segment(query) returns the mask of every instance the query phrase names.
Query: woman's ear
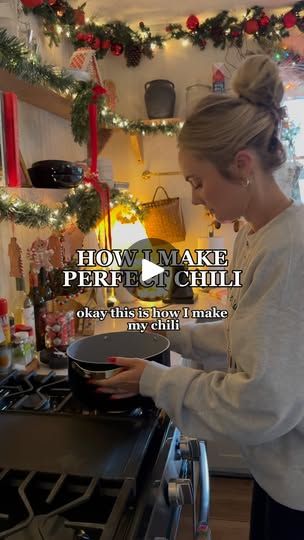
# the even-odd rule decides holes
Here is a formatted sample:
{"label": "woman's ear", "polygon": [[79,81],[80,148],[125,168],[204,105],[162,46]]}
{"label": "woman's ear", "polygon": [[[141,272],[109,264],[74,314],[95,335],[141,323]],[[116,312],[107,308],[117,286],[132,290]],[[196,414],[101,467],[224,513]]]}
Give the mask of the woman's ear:
{"label": "woman's ear", "polygon": [[237,175],[240,179],[250,176],[252,174],[254,161],[253,156],[250,150],[244,149],[246,150],[240,150],[235,156],[233,164],[235,168],[235,171]]}

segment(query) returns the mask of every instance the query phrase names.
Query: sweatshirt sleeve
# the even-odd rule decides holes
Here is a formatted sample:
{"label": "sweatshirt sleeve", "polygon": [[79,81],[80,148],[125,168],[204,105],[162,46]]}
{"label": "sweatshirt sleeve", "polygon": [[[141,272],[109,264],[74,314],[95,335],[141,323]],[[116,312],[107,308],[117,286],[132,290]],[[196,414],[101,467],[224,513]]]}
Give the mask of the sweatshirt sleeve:
{"label": "sweatshirt sleeve", "polygon": [[212,360],[216,362],[225,362],[227,347],[225,332],[225,319],[213,322],[195,323],[196,322],[187,323],[178,331],[170,332],[168,339],[170,340],[171,350],[181,354],[186,359],[191,359],[191,367],[203,368],[206,362]]}
{"label": "sweatshirt sleeve", "polygon": [[179,429],[186,435],[213,440],[222,436],[230,438],[241,444],[253,445],[262,444],[284,435],[300,422],[304,415],[303,387],[304,373],[304,292],[303,283],[304,279],[303,260],[297,265],[291,264],[289,255],[283,249],[283,253],[270,253],[261,257],[256,274],[241,300],[231,322],[230,335],[233,357],[239,371],[225,374],[218,371],[207,373],[195,369],[182,367],[172,368],[161,366],[153,362],[145,368],[140,383],[140,392],[153,398],[157,406],[165,410]]}

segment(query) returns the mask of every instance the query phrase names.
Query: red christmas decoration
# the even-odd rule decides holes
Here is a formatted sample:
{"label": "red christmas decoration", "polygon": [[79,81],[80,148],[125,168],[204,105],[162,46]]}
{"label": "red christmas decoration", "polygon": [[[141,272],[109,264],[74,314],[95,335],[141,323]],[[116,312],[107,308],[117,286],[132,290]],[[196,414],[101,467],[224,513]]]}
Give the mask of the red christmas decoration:
{"label": "red christmas decoration", "polygon": [[241,30],[238,28],[235,28],[231,29],[231,30],[230,34],[232,38],[236,38],[240,37],[241,33]]}
{"label": "red christmas decoration", "polygon": [[297,18],[295,14],[291,11],[290,11],[283,16],[283,24],[285,28],[291,28],[296,25],[297,21]]}
{"label": "red christmas decoration", "polygon": [[101,45],[101,41],[100,38],[96,37],[95,38],[92,43],[92,48],[96,50],[100,49]]}
{"label": "red christmas decoration", "polygon": [[167,32],[171,32],[172,31],[172,27],[173,26],[169,25],[168,26],[167,25],[165,29],[166,31]]}
{"label": "red christmas decoration", "polygon": [[[78,9],[74,10],[74,20],[75,24],[81,26],[85,24],[85,12],[81,9]],[[52,1],[54,0],[50,0]]]}
{"label": "red christmas decoration", "polygon": [[32,9],[41,6],[44,2],[44,0],[21,0],[22,4],[26,7]]}
{"label": "red christmas decoration", "polygon": [[270,22],[270,18],[264,14],[263,14],[258,21],[258,23],[260,27],[264,27],[268,26]]}
{"label": "red christmas decoration", "polygon": [[107,93],[107,92],[106,88],[98,84],[97,84],[93,87],[92,92],[92,96],[94,101],[96,101],[98,98],[99,97]]}
{"label": "red christmas decoration", "polygon": [[90,34],[85,34],[85,41],[89,44],[91,45],[91,43],[92,45],[95,39],[94,35],[89,33]]}
{"label": "red christmas decoration", "polygon": [[54,6],[52,5],[56,4],[57,0],[47,0],[47,1],[50,6]]}
{"label": "red christmas decoration", "polygon": [[76,40],[79,41],[85,41],[86,39],[86,34],[82,33],[80,33],[80,32],[76,34]]}
{"label": "red christmas decoration", "polygon": [[110,48],[111,46],[111,41],[109,40],[101,40],[100,47],[101,49],[105,49],[106,50]]}
{"label": "red christmas decoration", "polygon": [[186,23],[187,28],[192,31],[195,31],[199,26],[199,19],[194,15],[190,15],[187,20]]}
{"label": "red christmas decoration", "polygon": [[120,56],[123,52],[124,49],[122,44],[116,43],[111,45],[111,50],[112,54],[116,56]]}
{"label": "red christmas decoration", "polygon": [[247,34],[253,34],[259,31],[259,26],[258,21],[254,19],[250,19],[245,22],[244,29]]}
{"label": "red christmas decoration", "polygon": [[207,44],[207,41],[205,39],[201,39],[199,42],[199,46],[201,50],[204,50]]}

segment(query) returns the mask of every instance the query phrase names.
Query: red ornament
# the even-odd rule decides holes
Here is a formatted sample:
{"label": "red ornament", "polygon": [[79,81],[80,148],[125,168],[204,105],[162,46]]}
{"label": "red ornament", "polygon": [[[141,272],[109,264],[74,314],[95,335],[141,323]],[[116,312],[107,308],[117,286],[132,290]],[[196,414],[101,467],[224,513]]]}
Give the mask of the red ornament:
{"label": "red ornament", "polygon": [[53,6],[55,3],[56,5],[57,0],[47,0],[48,4],[48,5]]}
{"label": "red ornament", "polygon": [[199,19],[194,15],[190,15],[187,20],[186,23],[186,25],[189,30],[194,31],[199,27]]}
{"label": "red ornament", "polygon": [[92,45],[95,39],[94,35],[90,33],[91,34],[85,34],[85,41],[89,44],[91,45],[91,43]]}
{"label": "red ornament", "polygon": [[93,41],[92,44],[92,48],[96,50],[100,49],[101,45],[101,41],[100,38],[96,37]]}
{"label": "red ornament", "polygon": [[251,20],[247,20],[244,26],[244,29],[247,34],[253,34],[259,31],[259,26],[258,21],[254,19],[249,19]]}
{"label": "red ornament", "polygon": [[111,50],[112,54],[116,56],[120,56],[123,52],[124,48],[122,44],[116,43],[111,45]]}
{"label": "red ornament", "polygon": [[201,39],[199,42],[199,45],[200,49],[204,50],[207,44],[207,41],[205,39]]}
{"label": "red ornament", "polygon": [[283,16],[283,23],[285,28],[291,28],[296,25],[297,21],[297,18],[295,14],[291,11],[290,11]]}
{"label": "red ornament", "polygon": [[100,47],[101,49],[105,49],[106,50],[110,48],[111,46],[111,41],[107,39],[108,40],[101,40]]}
{"label": "red ornament", "polygon": [[232,29],[231,30],[230,35],[232,38],[236,38],[240,37],[241,33],[241,30],[238,28],[234,28]]}
{"label": "red ornament", "polygon": [[264,27],[268,26],[270,22],[270,18],[263,13],[259,20],[258,19],[258,23],[260,27]]}
{"label": "red ornament", "polygon": [[77,25],[81,26],[85,24],[85,12],[81,9],[78,9],[74,10],[74,23]]}
{"label": "red ornament", "polygon": [[82,33],[77,33],[76,36],[76,40],[79,41],[86,41],[86,34]]}
{"label": "red ornament", "polygon": [[172,30],[172,25],[168,25],[168,27],[167,25],[165,29],[166,31],[167,32],[171,32]]}
{"label": "red ornament", "polygon": [[32,9],[33,9],[40,6],[44,3],[44,0],[21,0],[22,4],[26,7]]}

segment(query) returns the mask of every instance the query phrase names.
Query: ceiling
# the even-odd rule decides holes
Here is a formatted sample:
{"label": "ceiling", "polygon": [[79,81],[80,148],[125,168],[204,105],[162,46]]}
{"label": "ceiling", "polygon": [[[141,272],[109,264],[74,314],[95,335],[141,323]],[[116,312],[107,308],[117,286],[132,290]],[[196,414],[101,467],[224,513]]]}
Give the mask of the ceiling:
{"label": "ceiling", "polygon": [[[165,24],[169,22],[179,22],[184,21],[187,16],[192,13],[204,16],[216,13],[221,10],[226,9],[237,12],[242,11],[247,7],[258,4],[260,2],[236,0],[189,0],[186,2],[182,0],[140,0],[136,2],[133,0],[120,0],[116,2],[113,0],[87,0],[86,5],[86,12],[89,17],[93,16],[96,21],[101,23],[116,19],[123,21],[129,24],[136,24],[142,20],[148,25],[152,26]],[[288,5],[285,0],[264,0],[262,4],[265,8],[276,8]],[[71,2],[75,5],[80,4],[79,0]]]}

